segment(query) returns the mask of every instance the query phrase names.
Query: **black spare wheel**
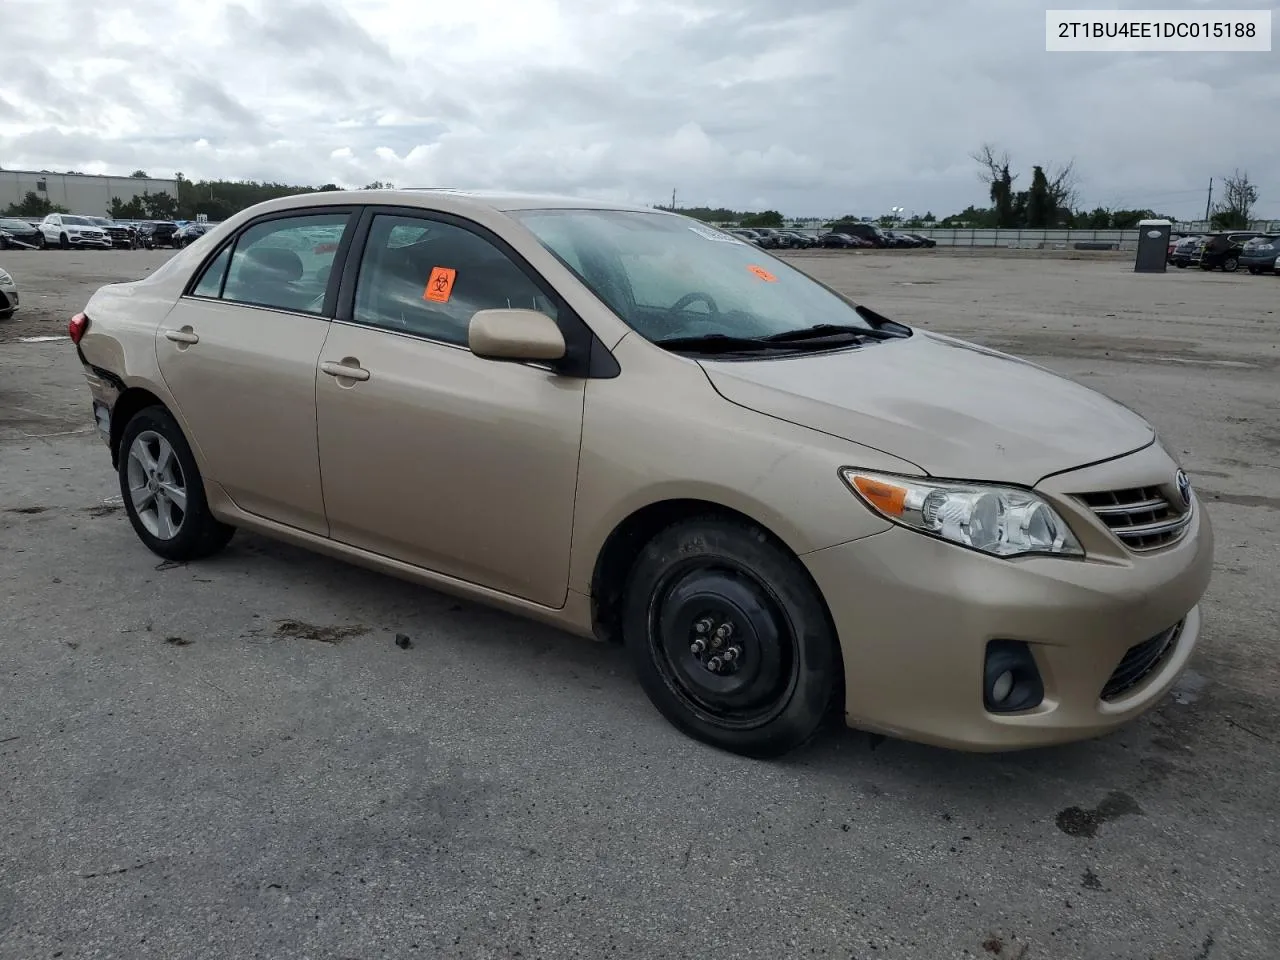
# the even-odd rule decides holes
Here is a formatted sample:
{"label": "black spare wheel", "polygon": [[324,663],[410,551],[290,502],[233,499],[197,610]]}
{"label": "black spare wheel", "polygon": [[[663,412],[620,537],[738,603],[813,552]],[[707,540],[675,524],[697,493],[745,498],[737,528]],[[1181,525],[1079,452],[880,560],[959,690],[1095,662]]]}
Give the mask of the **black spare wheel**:
{"label": "black spare wheel", "polygon": [[690,736],[735,753],[763,758],[781,755],[809,741],[829,715],[842,686],[837,640],[824,604],[802,564],[768,533],[748,522],[710,516],[678,523],[658,533],[643,550],[629,574],[623,613],[623,637],[646,693],[668,720]]}

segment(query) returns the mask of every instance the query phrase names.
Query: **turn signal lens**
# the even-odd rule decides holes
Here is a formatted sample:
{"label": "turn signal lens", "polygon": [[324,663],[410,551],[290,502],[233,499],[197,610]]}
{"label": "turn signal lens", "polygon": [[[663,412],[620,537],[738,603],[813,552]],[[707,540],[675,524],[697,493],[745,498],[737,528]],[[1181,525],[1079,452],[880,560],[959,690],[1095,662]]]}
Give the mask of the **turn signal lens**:
{"label": "turn signal lens", "polygon": [[907,488],[862,475],[853,475],[852,481],[855,488],[869,503],[882,513],[897,517],[902,515],[907,494]]}
{"label": "turn signal lens", "polygon": [[1025,554],[1081,556],[1085,553],[1062,517],[1042,498],[1030,490],[979,483],[939,483],[923,478],[864,473],[848,467],[840,472],[844,480],[869,507],[891,520],[915,530],[996,556],[1007,557]]}
{"label": "turn signal lens", "polygon": [[70,320],[68,330],[69,336],[73,343],[78,345],[84,335],[87,331],[89,323],[89,319],[85,313],[79,312]]}

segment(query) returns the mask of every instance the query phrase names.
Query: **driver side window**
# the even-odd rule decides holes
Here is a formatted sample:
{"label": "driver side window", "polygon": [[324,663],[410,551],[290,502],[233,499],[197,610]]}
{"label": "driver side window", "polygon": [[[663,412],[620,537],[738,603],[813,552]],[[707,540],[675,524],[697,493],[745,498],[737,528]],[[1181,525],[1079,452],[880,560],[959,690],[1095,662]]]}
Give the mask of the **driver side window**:
{"label": "driver side window", "polygon": [[521,307],[557,318],[557,306],[519,265],[484,237],[461,226],[420,217],[378,214],[372,220],[358,275],[353,319],[358,323],[459,346],[467,345],[470,320],[478,310]]}

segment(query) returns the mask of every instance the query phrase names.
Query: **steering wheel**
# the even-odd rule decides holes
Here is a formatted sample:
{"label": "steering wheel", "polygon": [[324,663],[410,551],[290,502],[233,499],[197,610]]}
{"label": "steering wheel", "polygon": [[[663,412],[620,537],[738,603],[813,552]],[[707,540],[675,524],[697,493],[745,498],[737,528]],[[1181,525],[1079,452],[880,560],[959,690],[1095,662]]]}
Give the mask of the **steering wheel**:
{"label": "steering wheel", "polygon": [[686,310],[688,306],[696,302],[702,302],[706,304],[709,310],[706,320],[718,320],[720,316],[720,311],[717,303],[710,294],[699,291],[692,291],[682,297],[666,311],[673,316]]}

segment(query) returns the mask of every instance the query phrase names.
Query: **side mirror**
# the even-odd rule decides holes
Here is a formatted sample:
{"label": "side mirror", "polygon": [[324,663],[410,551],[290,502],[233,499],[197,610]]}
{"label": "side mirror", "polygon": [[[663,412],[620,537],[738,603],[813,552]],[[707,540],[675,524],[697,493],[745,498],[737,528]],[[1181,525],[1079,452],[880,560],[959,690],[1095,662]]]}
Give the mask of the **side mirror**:
{"label": "side mirror", "polygon": [[562,333],[555,320],[541,312],[527,309],[489,309],[474,313],[468,327],[468,345],[473,354],[484,359],[512,361],[551,361],[563,359],[566,352],[566,344]]}

